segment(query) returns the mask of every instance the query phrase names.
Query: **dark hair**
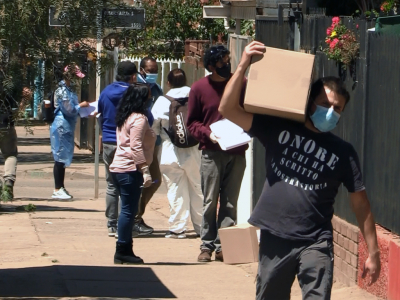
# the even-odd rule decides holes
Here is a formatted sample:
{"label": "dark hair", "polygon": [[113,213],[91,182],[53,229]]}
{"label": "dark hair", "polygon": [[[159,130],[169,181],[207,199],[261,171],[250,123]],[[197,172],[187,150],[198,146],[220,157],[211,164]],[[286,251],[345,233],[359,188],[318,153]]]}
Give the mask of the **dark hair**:
{"label": "dark hair", "polygon": [[140,64],[140,68],[145,68],[145,67],[147,63],[147,62],[151,61],[152,62],[157,63],[156,59],[155,59],[151,57],[147,56],[148,57],[144,57],[141,61]]}
{"label": "dark hair", "polygon": [[63,65],[60,63],[56,63],[53,67],[53,71],[55,79],[58,82],[62,81],[64,78],[64,74]]}
{"label": "dark hair", "polygon": [[307,112],[309,112],[311,108],[312,105],[316,99],[324,89],[324,86],[328,88],[332,91],[345,98],[345,102],[346,106],[347,104],[350,100],[350,95],[341,79],[337,77],[330,76],[328,77],[324,77],[319,79],[315,82],[312,84],[310,92],[309,101],[307,109]]}
{"label": "dark hair", "polygon": [[146,110],[146,103],[148,99],[150,91],[148,85],[141,83],[136,83],[129,86],[127,90],[124,94],[117,107],[116,119],[115,119],[117,127],[121,128],[132,113],[137,113],[144,114]]}
{"label": "dark hair", "polygon": [[181,69],[177,68],[169,72],[168,77],[168,81],[172,89],[173,88],[179,88],[185,86],[187,84],[185,72]]}
{"label": "dark hair", "polygon": [[225,56],[230,54],[230,51],[225,47],[221,45],[219,46],[213,46],[206,50],[203,60],[204,66],[208,71],[210,71],[208,68],[211,64],[214,68],[218,61],[219,61]]}

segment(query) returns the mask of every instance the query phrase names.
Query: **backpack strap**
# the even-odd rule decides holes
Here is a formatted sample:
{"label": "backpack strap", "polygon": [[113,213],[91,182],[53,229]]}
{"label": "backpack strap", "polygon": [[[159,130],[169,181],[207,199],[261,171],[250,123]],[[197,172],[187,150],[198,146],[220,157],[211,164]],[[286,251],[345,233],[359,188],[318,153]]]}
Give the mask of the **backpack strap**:
{"label": "backpack strap", "polygon": [[165,95],[164,96],[165,98],[172,102],[177,99],[174,98],[166,95]]}
{"label": "backpack strap", "polygon": [[179,98],[175,98],[165,95],[163,96],[169,100],[169,101],[174,102],[172,101],[177,101],[182,105],[183,105],[188,101],[188,97]]}

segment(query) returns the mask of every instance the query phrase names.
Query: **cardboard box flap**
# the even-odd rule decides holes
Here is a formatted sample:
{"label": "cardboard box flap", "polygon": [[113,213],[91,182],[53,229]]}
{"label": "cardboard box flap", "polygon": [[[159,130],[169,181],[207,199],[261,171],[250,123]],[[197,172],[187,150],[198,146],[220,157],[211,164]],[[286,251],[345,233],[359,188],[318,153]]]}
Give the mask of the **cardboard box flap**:
{"label": "cardboard box flap", "polygon": [[315,56],[313,55],[273,48],[266,47],[266,53],[262,56],[257,56],[253,57],[252,63],[249,74],[244,105],[246,111],[283,117],[303,122],[305,121],[306,109],[308,100],[314,65]]}

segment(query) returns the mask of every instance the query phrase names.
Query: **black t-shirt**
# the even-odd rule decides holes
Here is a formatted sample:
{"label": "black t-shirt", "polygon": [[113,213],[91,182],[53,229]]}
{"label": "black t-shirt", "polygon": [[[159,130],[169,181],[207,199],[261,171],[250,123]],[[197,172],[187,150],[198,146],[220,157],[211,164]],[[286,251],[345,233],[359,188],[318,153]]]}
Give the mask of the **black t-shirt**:
{"label": "black t-shirt", "polygon": [[322,239],[332,239],[332,229],[331,220],[333,216],[333,204],[339,188],[342,182],[350,193],[361,191],[365,189],[362,179],[358,157],[352,145],[348,143],[331,133],[317,133],[307,128],[302,124],[284,119],[263,115],[254,115],[253,124],[249,134],[259,139],[266,149],[266,181],[260,198],[250,218],[249,223],[282,238],[300,241],[314,241]]}

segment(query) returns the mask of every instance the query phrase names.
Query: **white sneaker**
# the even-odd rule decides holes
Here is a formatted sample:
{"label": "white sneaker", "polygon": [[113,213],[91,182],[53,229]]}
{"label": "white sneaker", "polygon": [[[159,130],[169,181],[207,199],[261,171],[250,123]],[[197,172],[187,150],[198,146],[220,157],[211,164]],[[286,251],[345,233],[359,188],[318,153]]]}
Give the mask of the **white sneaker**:
{"label": "white sneaker", "polygon": [[165,236],[165,238],[181,239],[185,239],[186,237],[185,231],[184,231],[180,233],[176,233],[169,231],[168,231]]}
{"label": "white sneaker", "polygon": [[68,193],[64,188],[60,188],[58,191],[54,191],[52,197],[54,199],[59,199],[66,200],[74,198],[69,194]]}
{"label": "white sneaker", "polygon": [[108,236],[111,237],[115,237],[117,234],[117,228],[115,227],[109,227],[108,230]]}

